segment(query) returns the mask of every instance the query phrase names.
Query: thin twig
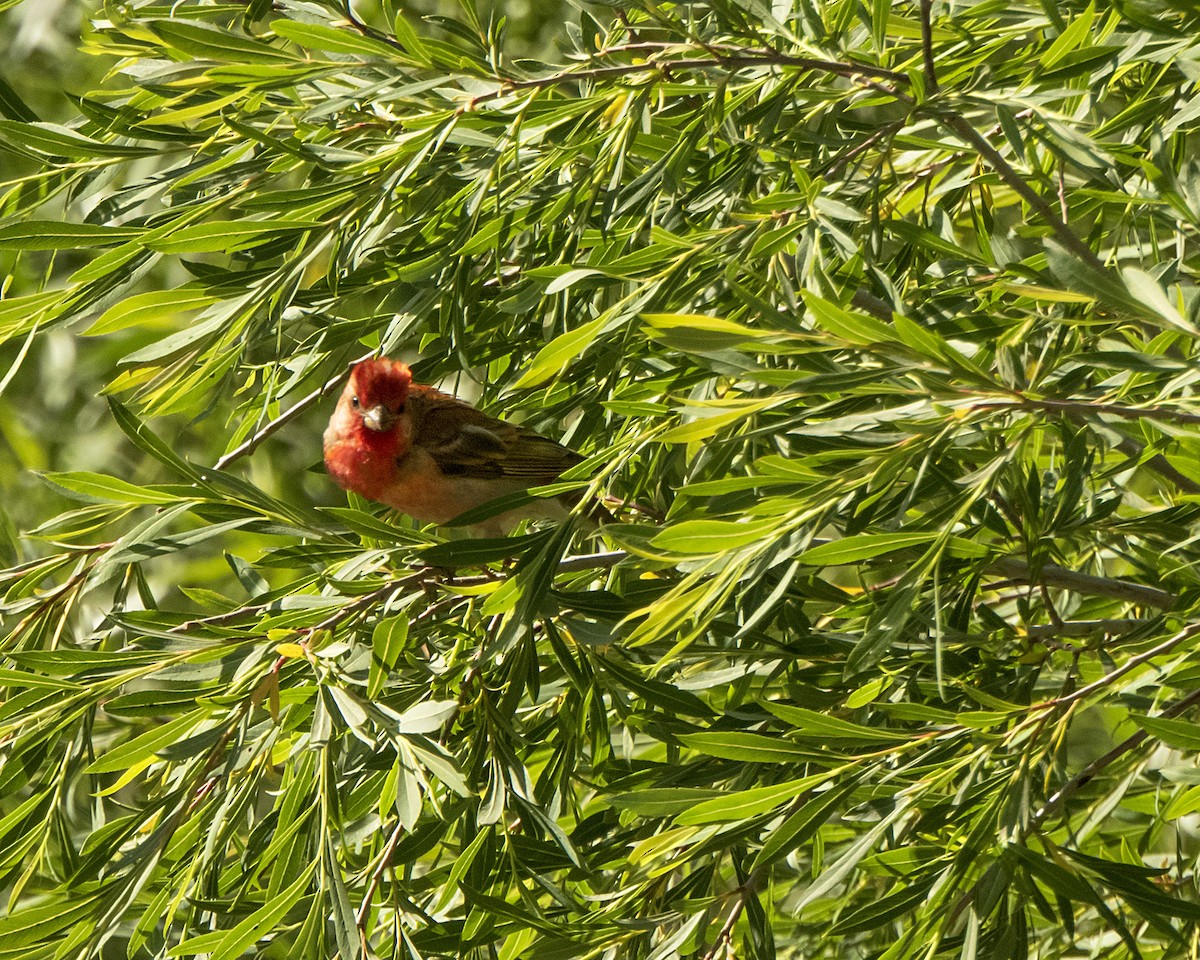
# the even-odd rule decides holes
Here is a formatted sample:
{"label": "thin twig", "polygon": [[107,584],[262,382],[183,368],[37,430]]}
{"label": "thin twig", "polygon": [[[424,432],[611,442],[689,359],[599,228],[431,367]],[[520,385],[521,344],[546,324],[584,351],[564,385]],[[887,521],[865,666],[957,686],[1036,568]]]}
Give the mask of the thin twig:
{"label": "thin twig", "polygon": [[[1126,419],[1159,419],[1185,423],[1200,422],[1198,415],[1154,407],[1146,408],[1126,407],[1109,404],[1095,404],[1077,401],[1034,400],[1023,398],[1015,401],[996,401],[977,404],[977,409],[1039,409],[1045,412],[1060,412],[1079,425],[1090,427],[1095,414],[1106,413]],[[1190,494],[1200,494],[1200,484],[1180,472],[1161,453],[1145,457],[1145,446],[1132,438],[1125,436],[1112,427],[1107,427],[1119,437],[1116,449],[1131,459],[1141,461],[1144,466],[1173,484],[1180,491]]]}
{"label": "thin twig", "polygon": [[[769,49],[726,48],[712,47],[719,56],[680,58],[676,59],[652,57],[641,63],[607,65],[565,70],[550,75],[520,80],[514,79],[501,80],[498,89],[471,98],[464,109],[471,110],[484,103],[505,97],[516,91],[531,89],[540,90],[571,82],[601,79],[662,70],[682,70],[720,67],[730,70],[759,66],[793,67],[814,70],[849,78],[876,78],[904,84],[909,79],[902,73],[864,64],[785,55]],[[894,96],[897,92],[882,86],[883,91]],[[868,80],[867,86],[878,87]]]}
{"label": "thin twig", "polygon": [[1094,693],[1106,687],[1150,660],[1169,653],[1181,644],[1200,634],[1200,624],[1193,624],[1152,648],[1132,657],[1123,664],[1099,679],[1068,694],[1036,704],[1033,709],[1048,709],[1061,707],[1085,699]]}
{"label": "thin twig", "polygon": [[1071,414],[1091,415],[1106,414],[1129,420],[1145,419],[1188,424],[1200,424],[1200,414],[1154,406],[1142,407],[1077,400],[1039,399],[1024,397],[1019,400],[1005,400],[985,401],[974,405],[973,409],[1030,409]]}
{"label": "thin twig", "polygon": [[1049,226],[1062,245],[1088,266],[1099,273],[1107,275],[1106,267],[1089,246],[1077,237],[1064,220],[1060,218],[1054,210],[1017,172],[980,132],[975,129],[964,117],[946,109],[930,109],[931,115],[973,147],[980,155],[999,175]]}
{"label": "thin twig", "polygon": [[[1091,762],[1049,797],[1043,806],[1033,814],[1024,831],[1027,834],[1038,827],[1051,815],[1061,809],[1072,796],[1098,774],[1122,756],[1137,748],[1148,736],[1147,731],[1139,730],[1104,754]],[[1200,689],[1158,713],[1158,719],[1169,719],[1200,703]]]}
{"label": "thin twig", "polygon": [[1122,619],[1107,619],[1064,621],[1057,624],[1038,624],[1027,627],[1025,631],[1030,638],[1039,640],[1056,637],[1084,637],[1100,633],[1114,635],[1131,632],[1152,623],[1152,619],[1124,618]]}
{"label": "thin twig", "polygon": [[[832,178],[846,165],[857,156],[876,145],[881,140],[890,137],[903,128],[905,121],[901,119],[884,125],[860,142],[843,150],[832,158],[821,170],[822,177]],[[890,319],[890,308],[885,319]]]}
{"label": "thin twig", "polygon": [[329,380],[322,386],[304,397],[280,416],[273,420],[236,448],[222,456],[212,467],[216,470],[222,470],[230,464],[251,452],[266,439],[272,435],[314,403],[330,393],[335,387],[339,386],[345,381],[354,365],[374,355],[374,351],[348,363],[347,368]]}
{"label": "thin twig", "polygon": [[[456,576],[436,568],[422,567],[396,580],[392,580],[340,607],[326,619],[305,630],[309,633],[333,628],[355,613],[404,588],[414,586],[449,586],[458,587],[475,586],[493,582],[496,577],[487,575],[468,577]],[[618,550],[562,558],[557,569],[559,573],[570,573],[593,569],[604,569],[613,567],[628,557],[627,552]],[[272,603],[262,603],[219,614],[189,620],[170,629],[170,633],[186,633],[199,627],[220,626],[237,622],[245,617],[268,609]]]}
{"label": "thin twig", "polygon": [[739,891],[741,895],[731,909],[729,915],[718,936],[713,946],[705,955],[704,960],[714,960],[722,946],[726,946],[728,954],[733,930],[745,907],[746,899],[746,891]]}
{"label": "thin twig", "polygon": [[405,831],[402,824],[398,822],[381,853],[379,864],[373,872],[370,883],[356,914],[356,923],[361,932],[373,898],[380,885],[383,875],[391,864],[391,859],[398,844]]}

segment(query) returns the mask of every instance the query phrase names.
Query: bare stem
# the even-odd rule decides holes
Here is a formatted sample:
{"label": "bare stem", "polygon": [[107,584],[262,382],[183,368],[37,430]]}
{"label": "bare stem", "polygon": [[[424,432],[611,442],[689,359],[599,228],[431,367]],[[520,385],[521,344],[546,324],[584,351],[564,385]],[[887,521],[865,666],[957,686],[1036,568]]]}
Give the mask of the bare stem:
{"label": "bare stem", "polygon": [[363,927],[372,902],[382,880],[383,875],[391,864],[392,857],[397,846],[405,831],[402,825],[397,823],[390,836],[380,856],[379,862],[372,874],[371,881],[356,913],[356,922],[361,931]]}
{"label": "bare stem", "polygon": [[920,0],[921,37],[927,93],[937,93],[938,85],[932,40],[932,0]]}
{"label": "bare stem", "polygon": [[1014,581],[1028,583],[1034,582],[1091,596],[1106,596],[1132,603],[1164,610],[1172,608],[1176,598],[1169,592],[1129,581],[1102,577],[1078,572],[1053,564],[1044,564],[1040,571],[1040,578],[1033,578],[1028,563],[1016,557],[1006,557],[990,561],[989,566]]}

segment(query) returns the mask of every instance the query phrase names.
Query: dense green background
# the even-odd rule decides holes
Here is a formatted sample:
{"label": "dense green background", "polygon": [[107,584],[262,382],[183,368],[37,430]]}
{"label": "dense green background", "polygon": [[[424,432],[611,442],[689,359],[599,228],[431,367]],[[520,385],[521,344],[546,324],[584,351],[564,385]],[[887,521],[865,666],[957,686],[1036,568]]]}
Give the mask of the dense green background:
{"label": "dense green background", "polygon": [[[1200,26],[1191,5],[849,2],[630,4],[487,8],[284,2],[3,5],[0,171],[1,530],[0,957],[430,957],[1184,957],[1197,943],[1197,565],[1200,161]],[[502,542],[428,529],[337,490],[320,469],[320,434],[348,362],[375,351],[406,358],[429,381],[572,444],[591,459],[565,482],[635,504],[597,535],[534,527]]]}

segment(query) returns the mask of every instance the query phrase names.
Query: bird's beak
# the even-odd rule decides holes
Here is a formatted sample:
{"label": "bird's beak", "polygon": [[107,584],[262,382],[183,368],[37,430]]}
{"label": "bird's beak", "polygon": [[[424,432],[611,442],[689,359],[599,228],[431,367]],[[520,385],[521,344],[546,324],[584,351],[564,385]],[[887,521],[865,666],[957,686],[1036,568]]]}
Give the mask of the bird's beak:
{"label": "bird's beak", "polygon": [[365,426],[371,430],[380,431],[388,431],[397,420],[397,416],[383,405],[378,405],[363,411],[362,417]]}

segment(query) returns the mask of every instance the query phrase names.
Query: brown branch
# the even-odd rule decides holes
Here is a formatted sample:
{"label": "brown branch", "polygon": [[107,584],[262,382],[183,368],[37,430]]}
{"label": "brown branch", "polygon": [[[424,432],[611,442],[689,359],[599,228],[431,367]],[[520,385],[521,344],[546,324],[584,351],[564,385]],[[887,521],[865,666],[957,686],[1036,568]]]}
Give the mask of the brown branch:
{"label": "brown branch", "polygon": [[704,955],[704,960],[713,960],[724,945],[726,954],[732,956],[731,941],[733,931],[745,907],[747,892],[739,889],[740,896],[733,906],[712,948]]}
{"label": "brown branch", "polygon": [[[392,580],[340,607],[326,619],[304,630],[309,633],[333,628],[362,609],[406,587],[447,585],[459,587],[479,585],[493,581],[496,577],[485,575],[470,577],[454,576],[437,568],[422,567],[396,580]],[[561,560],[556,571],[560,573],[570,573],[593,569],[605,569],[613,567],[629,556],[627,552],[619,550],[566,557]],[[232,624],[244,617],[268,609],[270,602],[244,607],[224,613],[189,620],[170,629],[170,633],[186,633],[198,627]]]}
{"label": "brown branch", "polygon": [[1105,596],[1140,605],[1165,610],[1172,608],[1176,598],[1169,592],[1129,581],[1102,577],[1078,572],[1050,563],[1042,565],[1039,579],[1032,578],[1028,562],[1015,557],[1006,557],[990,561],[988,566],[1015,582],[1043,584],[1091,596]]}
{"label": "brown branch", "polygon": [[1019,400],[1005,400],[987,401],[974,405],[976,409],[1031,409],[1075,415],[1109,414],[1127,420],[1147,419],[1190,424],[1200,424],[1200,415],[1158,406],[1146,407],[1127,406],[1109,403],[1100,403],[1082,400],[1039,399],[1024,397]]}
{"label": "brown branch", "polygon": [[365,936],[364,924],[372,901],[380,885],[383,875],[391,864],[391,859],[398,844],[405,831],[402,825],[398,822],[381,853],[379,864],[373,872],[369,886],[356,913],[356,923],[360,930],[360,936]]}
{"label": "brown branch", "polygon": [[1148,661],[1171,652],[1176,647],[1200,634],[1200,624],[1192,624],[1168,639],[1144,652],[1132,657],[1123,664],[1101,678],[1070,693],[1035,705],[1032,709],[1049,709],[1064,706],[1081,700],[1106,687]]}
{"label": "brown branch", "polygon": [[1077,237],[1064,220],[1059,217],[1051,206],[1024,180],[991,143],[962,116],[946,109],[931,109],[930,113],[935,119],[953,131],[976,150],[980,155],[999,175],[1049,226],[1062,245],[1093,270],[1107,277],[1105,265],[1087,245]]}
{"label": "brown branch", "polygon": [[[906,121],[901,119],[883,126],[858,143],[841,151],[836,155],[822,168],[821,173],[823,177],[832,177],[857,156],[875,146],[879,141],[892,136],[904,126]],[[884,319],[890,319],[891,313],[890,308]]]}
{"label": "brown branch", "polygon": [[[835,73],[846,76],[862,75],[892,81],[906,85],[910,83],[909,77],[901,72],[851,60],[837,61],[784,54],[768,46],[756,47],[706,42],[697,38],[695,43],[718,60],[733,57],[756,57],[765,62],[783,66],[795,66]],[[689,44],[648,41],[641,41],[636,43],[617,45],[597,51],[596,58],[618,52],[690,52]],[[674,67],[678,62],[661,57],[658,62],[667,67]]]}
{"label": "brown branch", "polygon": [[[1158,407],[1128,407],[1114,404],[1092,403],[1077,400],[1065,401],[1023,397],[1016,401],[988,401],[976,405],[976,409],[1022,409],[1061,413],[1081,426],[1091,426],[1091,417],[1105,413],[1130,420],[1147,419],[1183,423],[1200,423],[1200,415]],[[1200,494],[1200,483],[1183,474],[1160,453],[1145,457],[1145,446],[1132,438],[1125,436],[1114,428],[1108,427],[1120,437],[1115,449],[1132,459],[1142,461],[1143,465],[1174,485],[1180,491],[1190,494]]]}

